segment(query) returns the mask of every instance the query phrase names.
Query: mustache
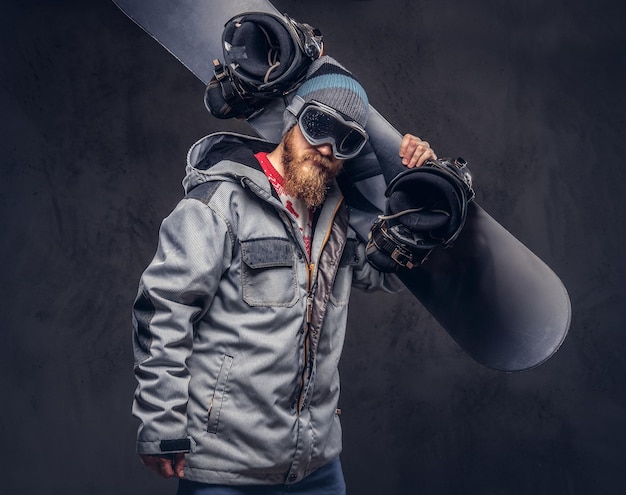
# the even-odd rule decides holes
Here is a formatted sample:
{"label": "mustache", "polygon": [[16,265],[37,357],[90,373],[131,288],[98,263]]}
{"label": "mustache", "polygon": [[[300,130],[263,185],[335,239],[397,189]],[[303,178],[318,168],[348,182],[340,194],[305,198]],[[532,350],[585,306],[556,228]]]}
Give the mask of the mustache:
{"label": "mustache", "polygon": [[309,160],[313,162],[317,165],[321,166],[326,169],[332,169],[333,162],[327,157],[318,153],[307,153],[302,158],[301,162],[309,161]]}

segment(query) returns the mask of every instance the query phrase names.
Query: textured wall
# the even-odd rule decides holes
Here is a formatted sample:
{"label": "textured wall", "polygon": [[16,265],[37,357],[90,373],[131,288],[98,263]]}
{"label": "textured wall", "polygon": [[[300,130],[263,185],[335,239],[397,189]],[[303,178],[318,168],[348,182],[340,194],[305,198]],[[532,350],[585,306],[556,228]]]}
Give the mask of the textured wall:
{"label": "textured wall", "polygon": [[[573,298],[573,323],[568,339],[554,358],[535,370],[519,374],[497,373],[472,362],[411,297],[354,294],[348,340],[342,365],[345,442],[344,466],[351,494],[617,494],[622,483],[626,421],[624,308],[626,267],[621,250],[625,236],[624,187],[625,35],[622,24],[625,9],[618,0],[440,1],[368,0],[303,2],[279,0],[279,8],[324,30],[328,52],[350,67],[369,90],[371,101],[400,131],[412,131],[429,140],[440,155],[463,155],[473,167],[480,204],[559,273]],[[130,415],[133,386],[129,314],[139,275],[154,253],[159,223],[181,196],[185,152],[192,142],[210,131],[241,126],[212,120],[202,107],[202,84],[107,1],[8,2],[0,16],[0,262],[0,420],[0,441],[5,449],[0,469],[0,492],[10,494],[173,494],[175,482],[159,480],[139,464],[134,455],[135,422]]]}

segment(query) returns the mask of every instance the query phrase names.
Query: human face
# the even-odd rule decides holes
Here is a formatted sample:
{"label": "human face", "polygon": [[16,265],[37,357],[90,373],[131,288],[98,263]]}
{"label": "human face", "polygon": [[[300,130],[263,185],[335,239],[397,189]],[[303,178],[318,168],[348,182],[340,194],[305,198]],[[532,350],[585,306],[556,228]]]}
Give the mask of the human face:
{"label": "human face", "polygon": [[327,144],[312,146],[304,137],[299,127],[295,125],[284,136],[282,142],[282,161],[285,189],[289,194],[303,200],[309,208],[316,208],[322,204],[326,196],[328,186],[341,170],[344,161],[336,159],[333,155],[331,146]]}

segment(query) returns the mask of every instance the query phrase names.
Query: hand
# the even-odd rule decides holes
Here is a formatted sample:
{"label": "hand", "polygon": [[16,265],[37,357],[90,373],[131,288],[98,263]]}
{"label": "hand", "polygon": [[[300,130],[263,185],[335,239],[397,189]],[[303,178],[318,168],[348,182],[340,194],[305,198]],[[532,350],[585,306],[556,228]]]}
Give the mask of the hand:
{"label": "hand", "polygon": [[402,140],[399,152],[403,164],[409,168],[418,167],[422,165],[427,159],[437,159],[435,152],[430,147],[429,143],[416,136],[409,134],[405,134]]}
{"label": "hand", "polygon": [[173,477],[184,478],[185,453],[176,453],[170,456],[148,455],[144,454],[140,455],[141,462],[147,467],[155,472],[164,478],[169,478]]}

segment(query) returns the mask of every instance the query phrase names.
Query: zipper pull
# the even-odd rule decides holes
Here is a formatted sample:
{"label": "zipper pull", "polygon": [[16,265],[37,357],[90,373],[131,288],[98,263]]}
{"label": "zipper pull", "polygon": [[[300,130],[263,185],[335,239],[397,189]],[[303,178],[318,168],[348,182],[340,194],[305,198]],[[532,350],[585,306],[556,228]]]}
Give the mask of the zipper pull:
{"label": "zipper pull", "polygon": [[312,309],[313,297],[312,293],[307,296],[307,301],[306,316],[307,332],[311,321]]}

